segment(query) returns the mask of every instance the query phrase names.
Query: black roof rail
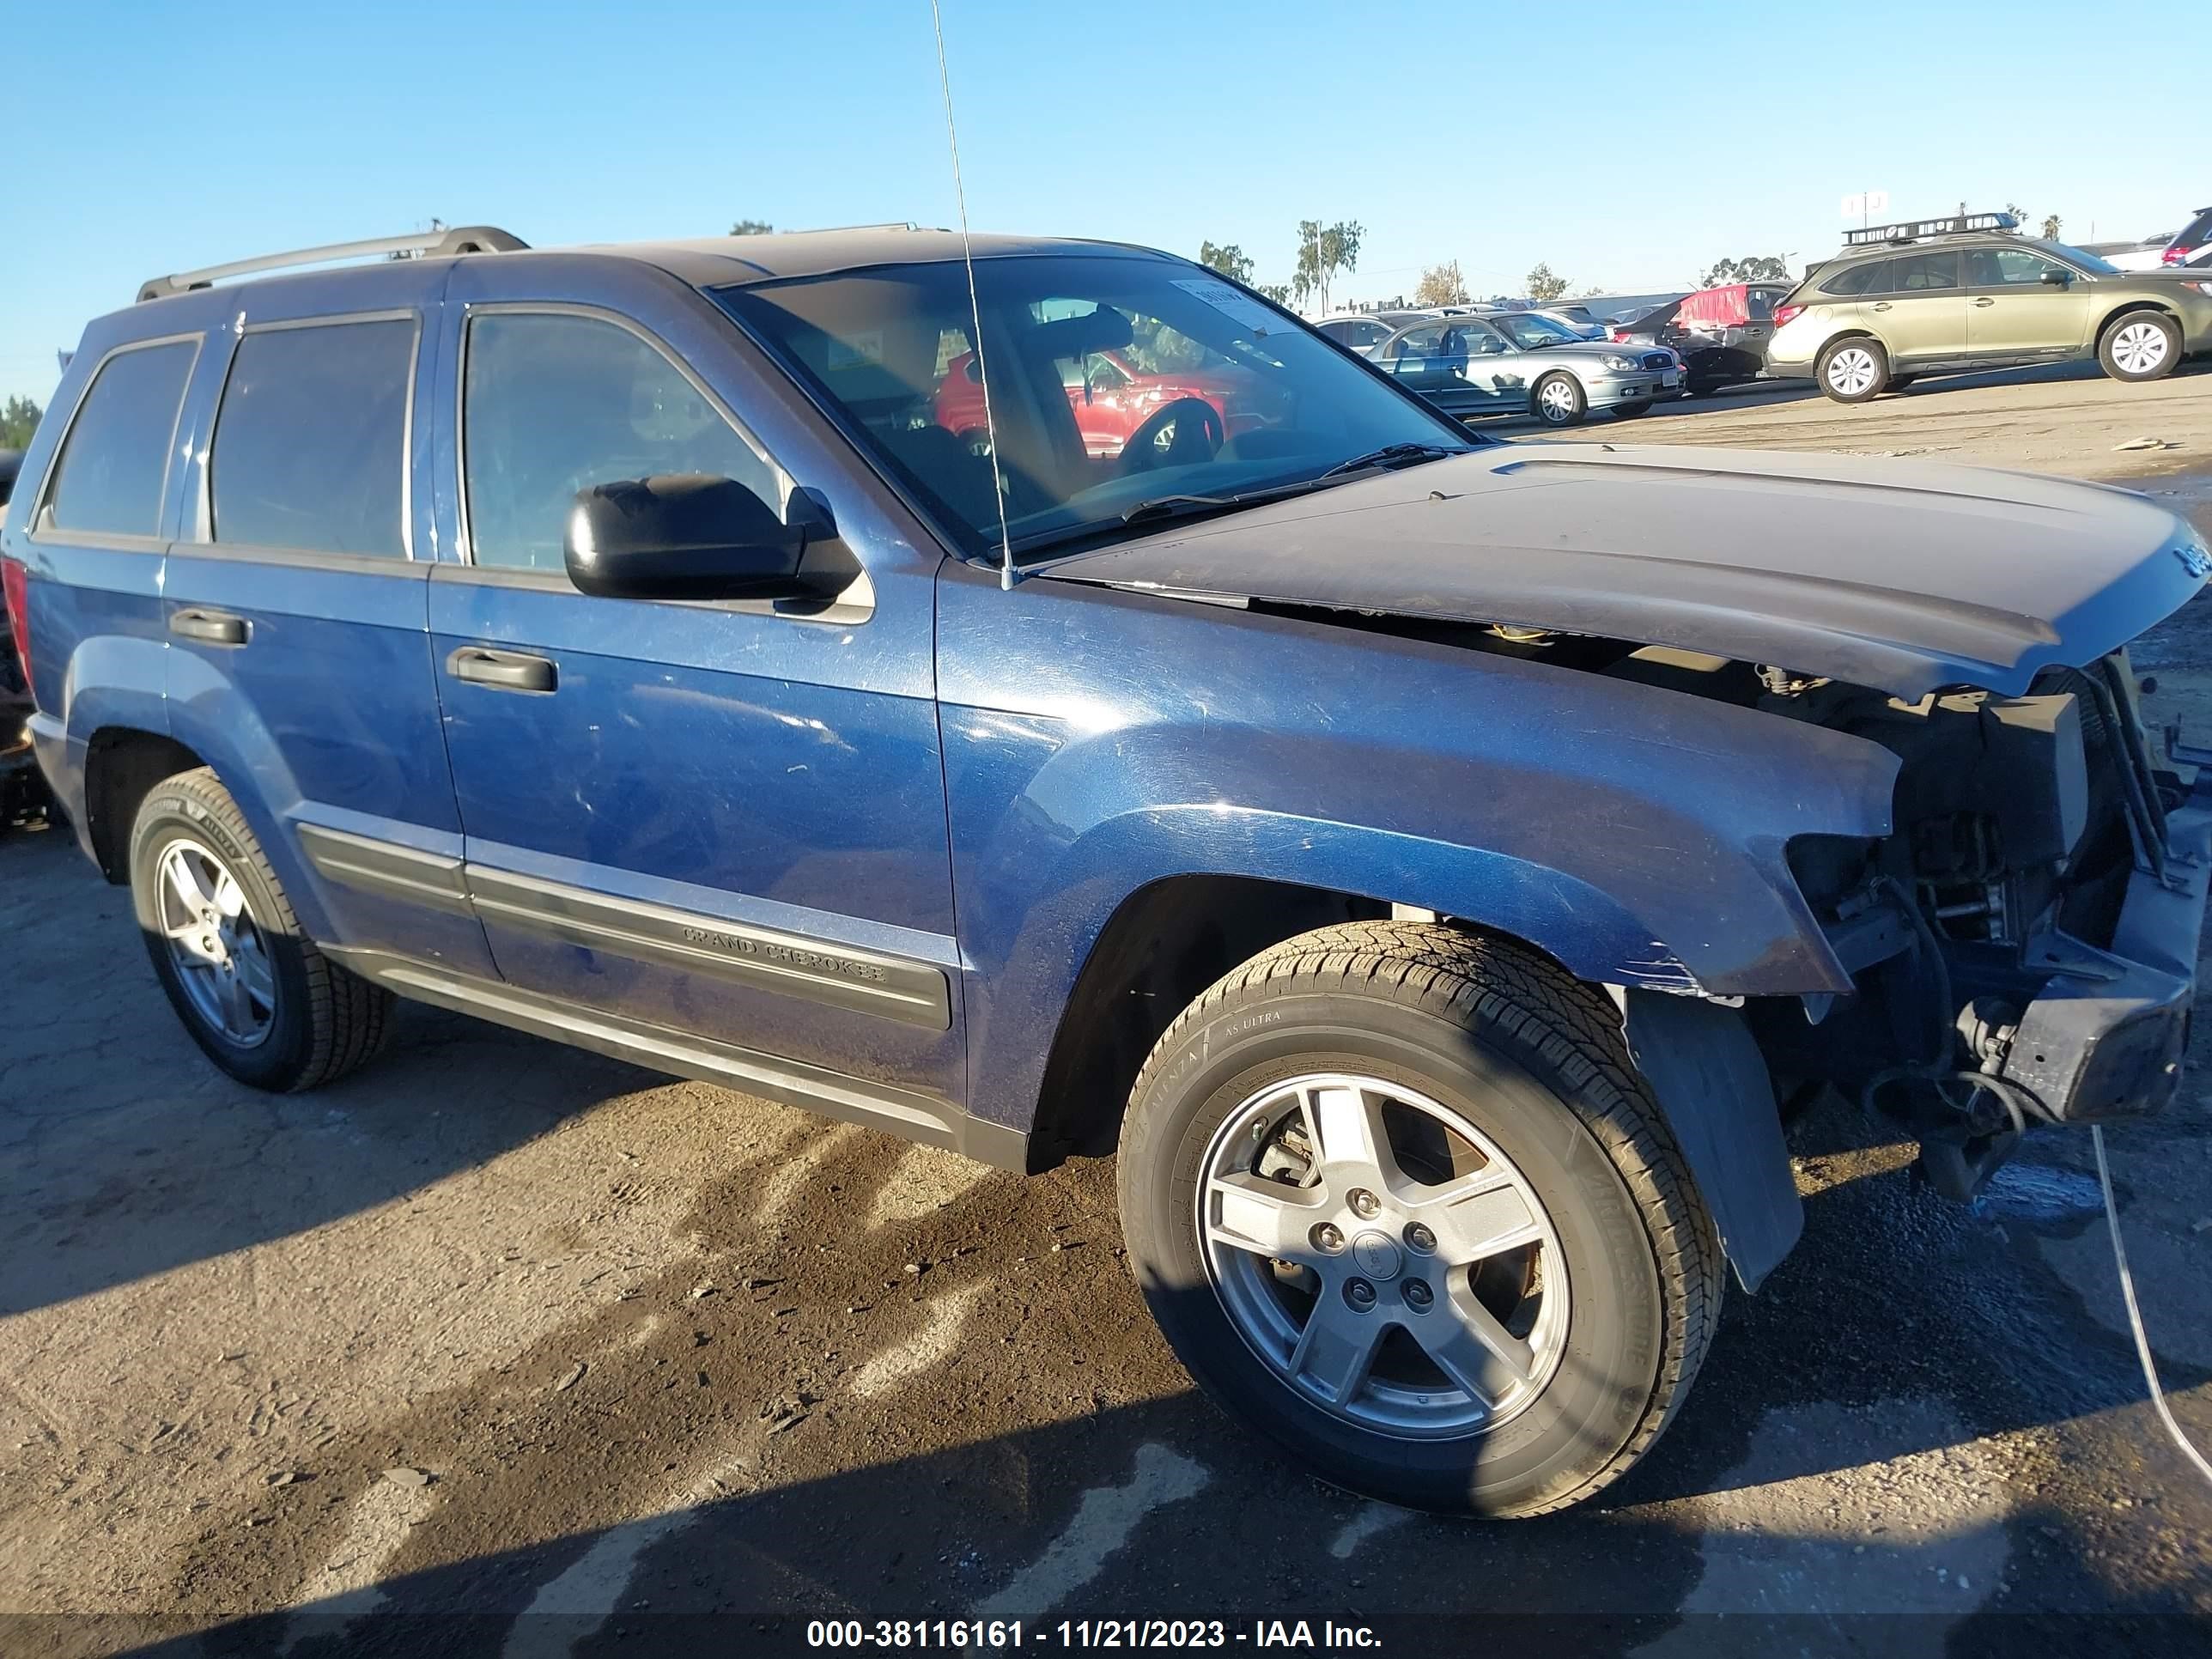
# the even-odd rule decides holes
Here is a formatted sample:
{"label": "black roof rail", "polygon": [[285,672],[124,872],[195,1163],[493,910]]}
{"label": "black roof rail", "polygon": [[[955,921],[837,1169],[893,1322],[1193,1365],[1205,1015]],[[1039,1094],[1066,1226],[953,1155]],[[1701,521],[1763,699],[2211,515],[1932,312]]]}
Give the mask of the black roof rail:
{"label": "black roof rail", "polygon": [[2019,229],[2019,219],[2008,213],[1960,214],[1942,218],[1870,227],[1844,232],[1844,244],[1848,247],[1917,241],[1942,236],[1992,232],[2010,232]]}
{"label": "black roof rail", "polygon": [[222,278],[349,259],[400,256],[434,257],[527,249],[528,245],[509,233],[491,226],[439,228],[426,232],[328,245],[267,255],[148,279],[137,290],[137,300],[141,302],[206,288]]}

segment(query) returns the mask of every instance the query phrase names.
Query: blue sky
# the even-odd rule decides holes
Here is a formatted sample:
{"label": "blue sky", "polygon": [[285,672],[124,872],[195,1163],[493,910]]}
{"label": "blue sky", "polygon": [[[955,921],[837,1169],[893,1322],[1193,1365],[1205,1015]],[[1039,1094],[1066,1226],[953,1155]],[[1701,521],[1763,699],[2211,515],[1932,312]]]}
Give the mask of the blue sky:
{"label": "blue sky", "polygon": [[[1300,218],[1362,221],[1366,248],[1340,300],[1409,290],[1425,264],[1456,258],[1477,292],[1511,290],[1534,262],[1614,292],[1682,287],[1717,256],[1774,252],[1801,264],[1835,246],[1843,193],[1887,188],[1895,217],[2016,201],[2085,240],[2169,231],[2212,198],[2212,172],[2182,74],[2203,74],[2204,0],[1923,0],[1918,4],[1683,1],[1553,8],[1511,3],[1377,9],[1351,4],[942,0],[974,227],[1101,236],[1194,252],[1202,237],[1243,246],[1266,281],[1287,279]],[[28,0],[9,9],[3,58],[18,158],[0,245],[0,393],[50,394],[58,348],[151,274],[258,252],[449,222],[501,224],[536,245],[719,233],[740,216],[797,228],[886,220],[956,222],[927,0],[807,0],[807,3],[428,3],[191,7]]]}

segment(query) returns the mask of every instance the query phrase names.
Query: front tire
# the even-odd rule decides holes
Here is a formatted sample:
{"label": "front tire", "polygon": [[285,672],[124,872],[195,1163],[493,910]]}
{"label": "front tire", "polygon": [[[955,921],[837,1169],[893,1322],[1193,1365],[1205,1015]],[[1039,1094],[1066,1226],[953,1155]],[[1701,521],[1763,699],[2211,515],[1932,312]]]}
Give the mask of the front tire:
{"label": "front tire", "polygon": [[1626,1058],[1613,1005],[1531,951],[1431,924],[1359,923],[1310,933],[1262,954],[1213,986],[1164,1033],[1139,1077],[1121,1133],[1119,1196],[1132,1267],[1168,1340],[1210,1397],[1340,1486],[1398,1505],[1490,1516],[1533,1516],[1580,1502],[1615,1480],[1645,1453],[1685,1396],[1717,1319],[1723,1269],[1716,1231],[1667,1125]]}
{"label": "front tire", "polygon": [[2099,361],[2106,374],[2117,380],[2136,383],[2158,380],[2172,372],[2182,356],[2180,331],[2172,319],[2155,312],[2136,312],[2124,314],[2106,329],[2099,346]]}
{"label": "front tire", "polygon": [[1829,344],[1821,353],[1817,372],[1822,391],[1832,400],[1850,404],[1866,404],[1880,395],[1889,381],[1890,368],[1886,351],[1880,343],[1869,337],[1850,337]]}
{"label": "front tire", "polygon": [[1531,411],[1536,419],[1549,428],[1564,428],[1577,425],[1587,416],[1587,399],[1580,383],[1572,374],[1556,370],[1541,377],[1531,389]]}
{"label": "front tire", "polygon": [[392,997],[329,961],[304,934],[273,870],[232,798],[208,768],[173,775],[151,789],[140,806],[131,836],[130,879],[136,916],[157,976],[186,1030],[220,1068],[243,1084],[273,1091],[298,1091],[331,1081],[364,1063],[383,1046]]}

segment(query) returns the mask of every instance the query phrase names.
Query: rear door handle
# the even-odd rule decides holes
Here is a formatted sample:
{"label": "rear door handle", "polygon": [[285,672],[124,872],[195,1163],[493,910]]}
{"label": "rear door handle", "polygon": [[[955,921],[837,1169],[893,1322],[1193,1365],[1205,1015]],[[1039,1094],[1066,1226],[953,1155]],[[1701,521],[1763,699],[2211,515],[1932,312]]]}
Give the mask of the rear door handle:
{"label": "rear door handle", "polygon": [[1978,307],[1987,307],[1991,306],[1996,302],[1993,297],[1984,296],[1976,298],[1973,303]]}
{"label": "rear door handle", "polygon": [[167,623],[169,631],[177,636],[206,643],[234,647],[246,644],[251,629],[246,619],[224,612],[189,607],[172,612]]}
{"label": "rear door handle", "polygon": [[1874,303],[1870,308],[1877,312],[1885,312],[1892,308],[1891,302],[1883,301]]}
{"label": "rear door handle", "polygon": [[453,652],[447,661],[449,672],[458,679],[501,690],[544,694],[556,690],[558,669],[554,662],[544,658],[477,646],[462,646]]}

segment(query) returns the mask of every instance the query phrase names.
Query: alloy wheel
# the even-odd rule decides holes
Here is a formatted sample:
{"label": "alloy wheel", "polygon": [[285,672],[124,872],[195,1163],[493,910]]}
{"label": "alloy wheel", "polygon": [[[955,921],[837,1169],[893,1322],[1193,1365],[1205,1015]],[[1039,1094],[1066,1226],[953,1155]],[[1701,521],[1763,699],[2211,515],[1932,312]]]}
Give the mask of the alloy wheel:
{"label": "alloy wheel", "polygon": [[2111,349],[2113,360],[2124,373],[2132,376],[2146,375],[2156,370],[2165,361],[2171,345],[2166,331],[2154,324],[2144,322],[2124,325],[2113,337]]}
{"label": "alloy wheel", "polygon": [[226,1041],[240,1048],[256,1047],[266,1040],[274,1026],[277,1000],[276,976],[267,944],[234,875],[218,856],[198,841],[180,837],[165,843],[155,859],[156,916],[179,985],[195,1012]]}
{"label": "alloy wheel", "polygon": [[1197,1214],[1200,1243],[1215,1291],[1241,1338],[1283,1382],[1311,1404],[1368,1430],[1405,1439],[1437,1438],[1497,1427],[1539,1397],[1559,1364],[1569,1324],[1569,1291],[1553,1225],[1528,1181],[1497,1145],[1456,1112],[1401,1085],[1361,1075],[1316,1074],[1272,1085],[1229,1114],[1200,1168]]}
{"label": "alloy wheel", "polygon": [[1838,351],[1831,357],[1827,371],[1828,384],[1837,392],[1849,397],[1863,396],[1873,385],[1878,372],[1873,355],[1863,347],[1848,346]]}

